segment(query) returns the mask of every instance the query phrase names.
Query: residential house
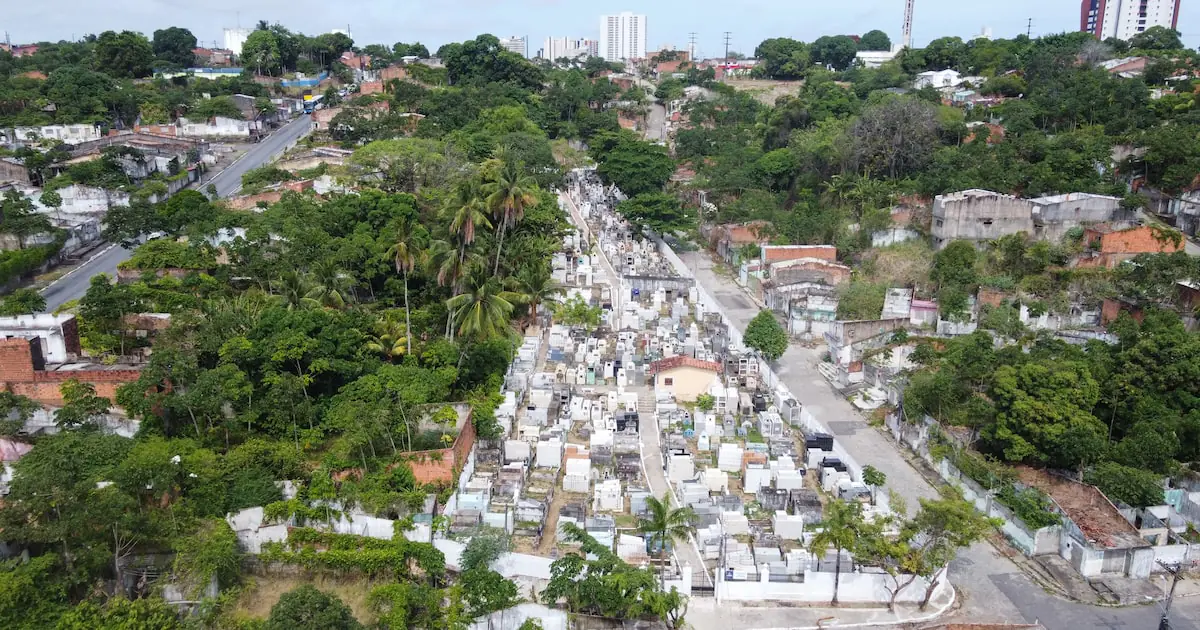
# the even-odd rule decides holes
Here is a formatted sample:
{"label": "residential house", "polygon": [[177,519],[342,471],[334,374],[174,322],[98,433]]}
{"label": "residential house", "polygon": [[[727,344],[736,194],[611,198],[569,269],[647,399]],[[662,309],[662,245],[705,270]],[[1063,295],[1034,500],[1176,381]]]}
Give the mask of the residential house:
{"label": "residential house", "polygon": [[1076,266],[1114,268],[1123,262],[1143,253],[1170,253],[1182,250],[1184,246],[1182,233],[1156,226],[1144,225],[1121,229],[1115,228],[1109,225],[1097,225],[1085,229],[1083,238],[1084,250],[1076,260]]}
{"label": "residential house", "polygon": [[675,356],[656,361],[650,364],[649,374],[652,375],[655,388],[673,393],[677,402],[694,402],[700,394],[707,393],[721,371],[721,364],[685,356]]}
{"label": "residential house", "polygon": [[953,87],[957,87],[963,82],[962,75],[957,71],[950,69],[945,70],[920,72],[913,83],[913,88],[918,90],[927,87],[940,88]]}
{"label": "residential house", "polygon": [[735,266],[741,263],[740,250],[747,245],[761,245],[766,244],[766,234],[771,226],[771,222],[759,220],[737,224],[724,224],[714,229],[711,236],[711,241],[714,245],[717,253],[726,263]]}
{"label": "residential house", "polygon": [[1103,61],[1100,66],[1111,74],[1117,75],[1126,78],[1134,78],[1143,74],[1149,61],[1149,57],[1139,56],[1134,56]]}

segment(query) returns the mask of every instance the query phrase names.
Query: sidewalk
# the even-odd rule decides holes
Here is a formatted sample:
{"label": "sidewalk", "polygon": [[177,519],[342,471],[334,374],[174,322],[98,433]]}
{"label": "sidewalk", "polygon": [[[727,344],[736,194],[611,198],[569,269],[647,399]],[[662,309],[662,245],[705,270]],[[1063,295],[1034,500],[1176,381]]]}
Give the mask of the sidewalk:
{"label": "sidewalk", "polygon": [[811,628],[892,627],[907,627],[911,624],[931,621],[940,617],[955,605],[956,595],[951,588],[942,597],[933,599],[924,612],[914,607],[898,606],[895,613],[889,613],[886,608],[814,607],[792,605],[782,602],[762,602],[759,607],[741,605],[735,602],[718,602],[712,598],[691,598],[685,619],[694,630],[803,630]]}

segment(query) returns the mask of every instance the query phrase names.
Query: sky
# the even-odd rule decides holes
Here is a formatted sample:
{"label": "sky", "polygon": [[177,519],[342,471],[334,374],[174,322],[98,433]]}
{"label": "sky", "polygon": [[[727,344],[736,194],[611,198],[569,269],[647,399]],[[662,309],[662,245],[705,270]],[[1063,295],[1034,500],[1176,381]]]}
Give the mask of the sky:
{"label": "sky", "polygon": [[[808,42],[822,35],[857,34],[879,28],[898,42],[904,9],[904,0],[655,0],[651,2],[596,0],[424,0],[258,0],[252,3],[239,0],[1,0],[0,27],[14,43],[77,38],[106,30],[138,30],[149,35],[156,29],[177,25],[191,29],[203,46],[221,42],[223,27],[252,27],[259,19],[282,23],[291,30],[313,35],[348,27],[357,45],[421,41],[432,51],[445,42],[466,40],[484,32],[499,36],[527,36],[531,56],[547,37],[599,37],[600,15],[628,11],[647,14],[648,49],[656,50],[663,44],[686,49],[690,32],[696,33],[697,49],[702,56],[722,56],[724,31],[731,32],[731,50],[750,55],[759,42],[769,37],[791,37]],[[1012,37],[1025,32],[1031,17],[1034,36],[1078,29],[1080,0],[915,0],[913,45],[920,46],[937,37],[955,35],[968,39],[989,28],[994,38]],[[1186,45],[1200,46],[1200,0],[1184,0],[1179,25]]]}

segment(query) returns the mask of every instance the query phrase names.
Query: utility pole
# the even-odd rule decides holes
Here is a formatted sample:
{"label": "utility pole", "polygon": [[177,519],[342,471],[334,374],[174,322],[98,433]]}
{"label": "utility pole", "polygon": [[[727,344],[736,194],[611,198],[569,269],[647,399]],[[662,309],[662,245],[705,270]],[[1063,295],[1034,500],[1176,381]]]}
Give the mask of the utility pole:
{"label": "utility pole", "polygon": [[689,62],[694,64],[696,61],[696,32],[689,32]]}
{"label": "utility pole", "polygon": [[1183,573],[1181,564],[1170,565],[1161,561],[1157,563],[1173,576],[1171,586],[1168,593],[1158,627],[1158,630],[1170,630],[1171,626],[1169,620],[1169,616],[1177,584],[1182,578]]}
{"label": "utility pole", "polygon": [[1027,30],[1026,34],[1027,38],[1031,38],[1032,26],[1032,18],[1030,17],[1027,21]]}
{"label": "utility pole", "polygon": [[731,37],[731,32],[727,31],[724,34],[725,54],[724,59],[727,64],[729,60],[729,49]]}

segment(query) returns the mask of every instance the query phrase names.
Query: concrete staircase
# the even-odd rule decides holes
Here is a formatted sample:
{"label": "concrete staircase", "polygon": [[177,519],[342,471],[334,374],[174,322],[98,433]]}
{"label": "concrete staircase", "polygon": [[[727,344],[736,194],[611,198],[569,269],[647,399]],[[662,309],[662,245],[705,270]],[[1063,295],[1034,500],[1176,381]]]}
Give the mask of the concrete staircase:
{"label": "concrete staircase", "polygon": [[652,389],[647,388],[638,391],[638,405],[637,410],[640,415],[652,415],[656,409],[656,401],[654,393]]}

